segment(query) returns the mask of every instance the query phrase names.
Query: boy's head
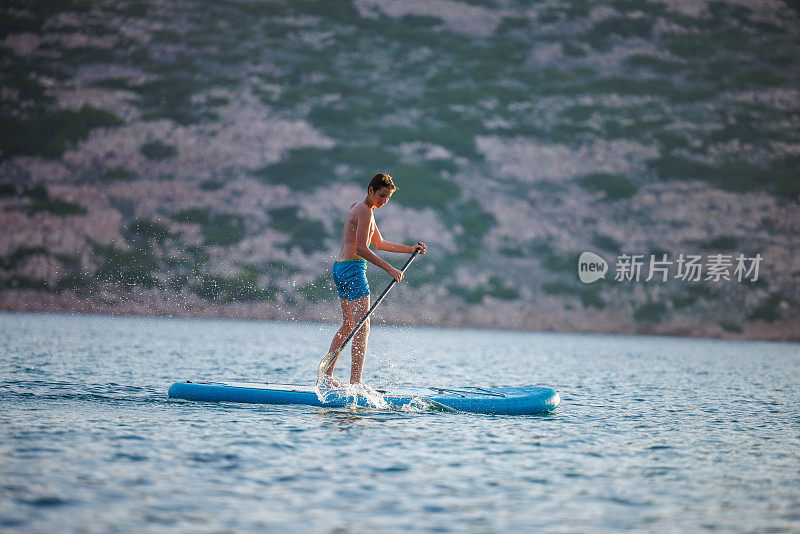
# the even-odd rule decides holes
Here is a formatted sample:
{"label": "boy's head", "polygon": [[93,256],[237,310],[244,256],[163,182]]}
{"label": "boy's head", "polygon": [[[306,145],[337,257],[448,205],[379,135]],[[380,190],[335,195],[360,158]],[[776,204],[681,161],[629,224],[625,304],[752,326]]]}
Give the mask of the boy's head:
{"label": "boy's head", "polygon": [[377,173],[371,180],[368,186],[368,193],[377,193],[380,189],[387,188],[393,192],[398,189],[393,182],[392,177],[386,174],[382,173]]}

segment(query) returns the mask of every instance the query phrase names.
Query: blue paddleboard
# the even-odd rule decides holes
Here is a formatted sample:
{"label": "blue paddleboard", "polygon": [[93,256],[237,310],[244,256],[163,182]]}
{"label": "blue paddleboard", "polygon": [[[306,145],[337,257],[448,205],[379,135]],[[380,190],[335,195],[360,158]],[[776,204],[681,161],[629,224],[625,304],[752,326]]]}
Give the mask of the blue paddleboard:
{"label": "blue paddleboard", "polygon": [[[558,392],[552,388],[525,386],[521,387],[502,387],[416,388],[393,392],[378,391],[388,406],[395,408],[414,407],[416,402],[471,413],[517,415],[547,413],[555,410],[560,400]],[[187,400],[217,402],[221,401],[264,404],[298,404],[322,407],[334,407],[355,404],[366,406],[372,404],[366,397],[343,393],[334,390],[328,394],[324,403],[320,401],[313,386],[303,385],[247,383],[243,382],[195,382],[188,381],[174,383],[168,390],[169,397]]]}

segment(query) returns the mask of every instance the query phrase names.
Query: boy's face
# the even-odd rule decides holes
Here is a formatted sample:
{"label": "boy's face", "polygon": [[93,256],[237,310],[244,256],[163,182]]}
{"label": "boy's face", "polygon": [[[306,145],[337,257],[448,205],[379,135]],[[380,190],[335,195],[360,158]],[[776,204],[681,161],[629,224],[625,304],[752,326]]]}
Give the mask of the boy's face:
{"label": "boy's face", "polygon": [[386,186],[375,191],[371,187],[370,190],[372,192],[371,197],[376,208],[380,208],[388,202],[392,195],[394,191]]}

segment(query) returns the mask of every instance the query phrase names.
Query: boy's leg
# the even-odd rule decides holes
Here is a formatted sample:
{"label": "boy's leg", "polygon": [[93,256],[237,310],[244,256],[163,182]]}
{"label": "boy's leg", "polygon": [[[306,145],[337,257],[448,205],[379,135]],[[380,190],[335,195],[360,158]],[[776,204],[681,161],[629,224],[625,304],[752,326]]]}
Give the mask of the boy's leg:
{"label": "boy's leg", "polygon": [[342,325],[336,333],[330,345],[329,351],[333,350],[339,347],[344,340],[350,333],[354,325],[353,314],[350,305],[350,301],[340,298],[340,302],[342,311]]}
{"label": "boy's leg", "polygon": [[[342,311],[342,324],[336,333],[330,345],[329,352],[339,347],[352,330],[354,325],[353,312],[348,300],[340,298],[340,302]],[[324,371],[326,375],[331,376],[337,362],[336,360],[332,362],[330,367]]]}
{"label": "boy's leg", "polygon": [[[369,317],[353,338],[352,345],[351,376],[350,384],[362,383],[363,364],[365,359],[367,340],[369,334],[370,322]],[[352,310],[353,323],[357,323],[368,312],[370,305],[370,296],[367,295],[349,302]]]}

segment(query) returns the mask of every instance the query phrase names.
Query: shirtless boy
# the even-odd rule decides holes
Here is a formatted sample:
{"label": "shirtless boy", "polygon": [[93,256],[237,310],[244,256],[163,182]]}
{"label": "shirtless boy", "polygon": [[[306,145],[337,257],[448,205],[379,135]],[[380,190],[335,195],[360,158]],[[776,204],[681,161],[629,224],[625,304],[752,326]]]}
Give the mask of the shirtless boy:
{"label": "shirtless boy", "polygon": [[[377,250],[401,253],[410,253],[419,248],[421,254],[426,254],[426,246],[423,242],[411,247],[385,241],[375,223],[373,212],[387,203],[396,189],[391,177],[385,174],[379,173],[374,176],[368,186],[366,198],[361,202],[352,204],[345,219],[340,252],[332,270],[333,278],[340,300],[343,320],[342,325],[333,338],[330,349],[332,351],[340,346],[350,333],[355,325],[367,312],[370,306],[369,288],[366,276],[367,261],[383,269],[399,282],[403,277],[403,273],[381,258],[368,247],[371,242]],[[362,383],[362,374],[370,325],[368,317],[353,339],[350,384]],[[323,372],[331,378],[335,361]],[[338,385],[338,381],[333,380],[334,385]]]}

